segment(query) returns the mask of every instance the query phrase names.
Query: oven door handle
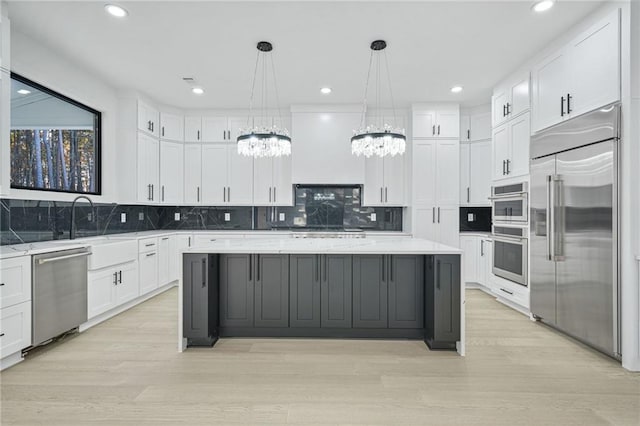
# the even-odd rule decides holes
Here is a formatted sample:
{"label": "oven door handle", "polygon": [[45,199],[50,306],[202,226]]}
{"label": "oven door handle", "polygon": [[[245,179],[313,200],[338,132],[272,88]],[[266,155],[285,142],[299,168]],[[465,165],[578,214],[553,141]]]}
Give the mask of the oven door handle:
{"label": "oven door handle", "polygon": [[516,198],[518,199],[526,197],[527,193],[526,191],[523,191],[519,192],[515,192],[502,195],[494,195],[490,197],[487,198],[490,200],[498,200],[512,198]]}
{"label": "oven door handle", "polygon": [[509,243],[519,243],[523,245],[527,244],[526,243],[527,237],[508,236],[500,234],[494,234],[496,233],[492,234],[494,241],[497,241]]}

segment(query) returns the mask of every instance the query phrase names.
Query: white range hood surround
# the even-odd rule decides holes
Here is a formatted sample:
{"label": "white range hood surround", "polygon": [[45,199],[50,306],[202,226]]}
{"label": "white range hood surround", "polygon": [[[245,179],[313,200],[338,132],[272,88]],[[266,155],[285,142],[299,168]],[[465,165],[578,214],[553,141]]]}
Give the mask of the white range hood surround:
{"label": "white range hood surround", "polygon": [[358,157],[352,154],[350,139],[353,134],[353,130],[359,127],[362,115],[362,105],[299,105],[291,107],[292,117],[292,175],[294,184],[363,184],[365,179],[365,164],[364,157]]}

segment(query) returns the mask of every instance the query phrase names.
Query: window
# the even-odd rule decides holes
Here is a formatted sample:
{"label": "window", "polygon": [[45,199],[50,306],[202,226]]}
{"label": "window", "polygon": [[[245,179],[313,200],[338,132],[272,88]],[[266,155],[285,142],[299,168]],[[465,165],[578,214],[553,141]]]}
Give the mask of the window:
{"label": "window", "polygon": [[11,188],[30,189],[77,193],[100,194],[100,145],[101,113],[16,74],[11,74],[11,129],[10,136]]}

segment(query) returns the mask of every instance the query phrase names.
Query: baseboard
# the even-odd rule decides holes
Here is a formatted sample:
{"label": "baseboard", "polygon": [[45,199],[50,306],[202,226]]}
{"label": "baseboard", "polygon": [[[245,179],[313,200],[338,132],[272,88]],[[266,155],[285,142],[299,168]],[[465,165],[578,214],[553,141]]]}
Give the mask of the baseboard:
{"label": "baseboard", "polygon": [[103,313],[93,318],[79,326],[79,332],[82,332],[111,318],[117,315],[166,291],[178,285],[178,281],[174,281],[151,292],[125,303],[113,309]]}
{"label": "baseboard", "polygon": [[465,288],[468,289],[477,289],[482,291],[487,294],[492,296],[495,297],[495,293],[489,288],[482,284],[474,282],[466,282],[465,284]]}
{"label": "baseboard", "polygon": [[526,308],[522,306],[507,299],[505,299],[494,293],[493,295],[495,296],[497,301],[505,305],[526,316],[529,318],[531,317],[529,309]]}
{"label": "baseboard", "polygon": [[0,371],[2,371],[15,365],[23,361],[24,361],[24,357],[22,355],[22,351],[18,351],[18,352],[12,354],[1,359],[0,360]]}

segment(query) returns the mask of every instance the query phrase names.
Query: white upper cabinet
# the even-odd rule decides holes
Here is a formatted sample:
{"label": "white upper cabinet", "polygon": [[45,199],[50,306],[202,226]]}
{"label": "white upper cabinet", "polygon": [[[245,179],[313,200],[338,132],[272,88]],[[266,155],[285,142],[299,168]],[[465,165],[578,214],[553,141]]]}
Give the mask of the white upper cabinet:
{"label": "white upper cabinet", "polygon": [[238,154],[236,144],[202,144],[202,151],[201,173],[202,181],[202,204],[209,205],[221,205],[248,206],[253,205],[253,158]]}
{"label": "white upper cabinet", "polygon": [[202,116],[184,116],[184,138],[185,142],[202,142]]}
{"label": "white upper cabinet", "polygon": [[413,112],[413,138],[458,138],[460,130],[459,115],[460,117],[458,105],[415,105]]}
{"label": "white upper cabinet", "polygon": [[202,117],[201,121],[202,133],[202,142],[228,142],[229,140],[227,121],[227,117]]}
{"label": "white upper cabinet", "polygon": [[527,113],[494,129],[493,134],[493,180],[500,180],[515,177],[525,176],[529,174],[529,167],[530,115]]}
{"label": "white upper cabinet", "polygon": [[144,133],[138,133],[137,150],[137,201],[142,202],[160,202],[159,173],[159,140]]}
{"label": "white upper cabinet", "polygon": [[159,111],[155,108],[142,101],[138,101],[137,110],[138,108],[138,119],[137,121],[138,129],[146,133],[158,137],[160,132],[159,125]]}
{"label": "white upper cabinet", "polygon": [[528,72],[514,77],[496,89],[492,97],[492,126],[495,127],[529,110],[530,108],[530,76]]}
{"label": "white upper cabinet", "polygon": [[460,140],[464,142],[469,141],[474,141],[491,139],[492,119],[491,110],[476,111],[472,110],[468,110],[466,111],[461,111],[460,120]]}
{"label": "white upper cabinet", "polygon": [[184,149],[184,202],[187,204],[200,204],[202,199],[202,169],[201,165],[202,161],[202,145],[198,144],[185,144]]}
{"label": "white upper cabinet", "polygon": [[[206,144],[202,146],[201,170],[202,184],[202,190],[201,199],[203,204],[208,205],[220,205],[226,203],[226,196],[228,177],[228,147],[224,144]],[[192,166],[197,168],[201,164],[196,164]]]}
{"label": "white upper cabinet", "polygon": [[486,206],[490,205],[489,198],[491,190],[492,170],[492,143],[490,139],[469,143],[461,143],[460,148],[460,199],[462,205]]}
{"label": "white upper cabinet", "polygon": [[467,203],[471,205],[490,205],[491,185],[492,178],[491,167],[492,161],[491,157],[492,149],[492,144],[490,139],[485,141],[475,142],[470,144],[470,152],[469,182],[467,198]]}
{"label": "white upper cabinet", "polygon": [[291,156],[282,156],[273,158],[256,158],[253,162],[253,205],[258,206],[286,206],[293,205],[293,189],[291,177]]}
{"label": "white upper cabinet", "polygon": [[404,165],[405,155],[397,155],[392,157],[387,156],[382,158],[375,156],[365,159],[365,182],[363,187],[364,191],[362,204],[365,206],[401,206],[405,205],[404,194],[405,189],[404,178],[405,169]]}
{"label": "white upper cabinet", "polygon": [[175,204],[183,203],[184,177],[184,165],[183,160],[184,152],[182,143],[164,141],[160,141],[160,146],[160,203]]}
{"label": "white upper cabinet", "polygon": [[532,89],[533,93],[532,112],[532,131],[537,132],[560,122],[620,100],[620,10],[616,9],[576,37],[568,44],[539,62],[532,70]]}
{"label": "white upper cabinet", "polygon": [[184,141],[184,120],[183,116],[161,112],[160,115],[160,138],[164,140],[179,141]]}

